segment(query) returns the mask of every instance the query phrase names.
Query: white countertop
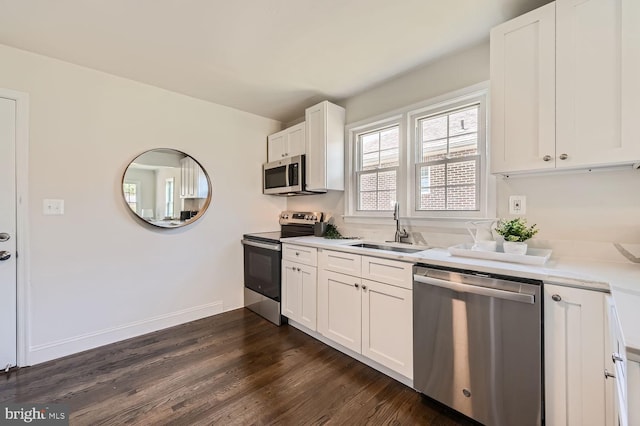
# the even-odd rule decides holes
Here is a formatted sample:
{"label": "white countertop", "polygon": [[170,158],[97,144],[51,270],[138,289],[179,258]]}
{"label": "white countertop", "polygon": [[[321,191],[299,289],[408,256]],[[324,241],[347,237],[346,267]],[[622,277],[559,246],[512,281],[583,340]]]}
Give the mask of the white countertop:
{"label": "white countertop", "polygon": [[[610,292],[614,300],[629,358],[640,362],[640,263],[633,263],[622,256],[613,259],[608,256],[602,256],[606,261],[592,258],[552,255],[544,266],[536,266],[480,259],[452,256],[446,249],[434,248],[414,253],[405,253],[349,246],[364,241],[339,239],[335,240],[318,237],[296,237],[283,239],[282,242],[385,258],[415,263],[424,263],[432,265],[475,270],[481,272],[507,275],[540,280],[549,284],[565,285],[606,292]],[[625,246],[632,254],[637,255],[638,246]],[[402,244],[401,247],[421,247]],[[383,243],[387,245],[399,245],[394,243]]]}

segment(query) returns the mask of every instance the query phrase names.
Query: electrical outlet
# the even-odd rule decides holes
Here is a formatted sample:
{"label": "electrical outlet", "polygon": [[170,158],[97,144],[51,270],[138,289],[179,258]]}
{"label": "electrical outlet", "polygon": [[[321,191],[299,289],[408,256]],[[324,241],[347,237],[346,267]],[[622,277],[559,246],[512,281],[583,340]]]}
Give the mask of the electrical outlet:
{"label": "electrical outlet", "polygon": [[524,215],[526,212],[526,196],[522,195],[514,195],[509,197],[509,213],[515,215]]}
{"label": "electrical outlet", "polygon": [[43,215],[64,215],[64,200],[56,199],[43,199]]}

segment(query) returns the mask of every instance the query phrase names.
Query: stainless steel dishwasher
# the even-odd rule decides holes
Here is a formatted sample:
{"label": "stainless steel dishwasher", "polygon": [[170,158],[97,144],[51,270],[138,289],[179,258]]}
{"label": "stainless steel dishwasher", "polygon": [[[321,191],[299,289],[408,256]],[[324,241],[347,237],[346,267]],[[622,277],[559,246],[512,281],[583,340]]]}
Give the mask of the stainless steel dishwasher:
{"label": "stainless steel dishwasher", "polygon": [[446,269],[418,264],[414,269],[413,305],[414,325],[414,387],[420,392],[448,406],[485,425],[540,425],[544,423],[543,394],[542,302],[540,281],[485,274],[472,271]]}

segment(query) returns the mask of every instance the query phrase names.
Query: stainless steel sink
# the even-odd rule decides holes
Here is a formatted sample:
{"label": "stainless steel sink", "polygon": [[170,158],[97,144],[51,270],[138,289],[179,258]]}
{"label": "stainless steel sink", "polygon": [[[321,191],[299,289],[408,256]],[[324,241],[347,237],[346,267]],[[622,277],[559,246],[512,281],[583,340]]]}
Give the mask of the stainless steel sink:
{"label": "stainless steel sink", "polygon": [[408,253],[414,253],[419,252],[425,250],[424,248],[416,248],[402,247],[387,245],[368,243],[358,243],[354,244],[350,244],[351,247],[358,247],[379,250],[383,250],[399,252]]}

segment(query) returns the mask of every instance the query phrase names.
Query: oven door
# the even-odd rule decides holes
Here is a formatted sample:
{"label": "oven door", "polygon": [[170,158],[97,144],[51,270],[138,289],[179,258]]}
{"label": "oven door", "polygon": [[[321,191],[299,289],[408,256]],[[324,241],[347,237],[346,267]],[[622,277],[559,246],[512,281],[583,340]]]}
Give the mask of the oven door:
{"label": "oven door", "polygon": [[244,249],[244,283],[245,287],[276,301],[280,303],[281,295],[281,245],[278,243],[272,243],[261,242],[244,239],[242,241]]}

